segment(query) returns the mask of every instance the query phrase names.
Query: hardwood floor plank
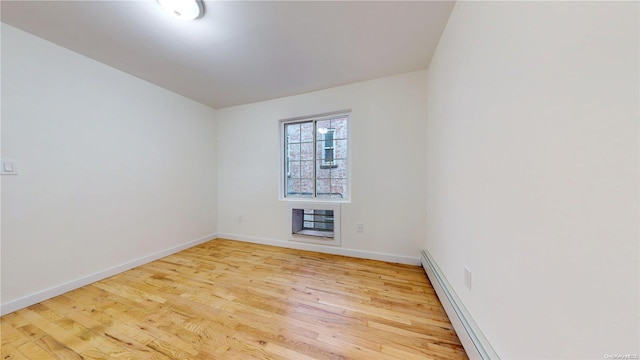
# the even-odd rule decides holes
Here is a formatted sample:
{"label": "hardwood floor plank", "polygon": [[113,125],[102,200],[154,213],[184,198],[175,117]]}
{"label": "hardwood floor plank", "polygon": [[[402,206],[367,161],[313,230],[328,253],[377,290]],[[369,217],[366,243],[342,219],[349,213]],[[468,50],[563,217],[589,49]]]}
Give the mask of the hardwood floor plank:
{"label": "hardwood floor plank", "polygon": [[56,359],[75,360],[81,360],[82,358],[80,355],[67,347],[64,344],[60,343],[50,336],[46,335],[37,341],[36,343],[43,349],[48,353],[54,355]]}
{"label": "hardwood floor plank", "polygon": [[35,340],[37,341],[28,342],[21,345],[17,348],[20,353],[24,355],[25,358],[30,359],[57,359],[52,353],[48,352],[39,346],[37,343],[40,340]]}
{"label": "hardwood floor plank", "polygon": [[451,360],[468,359],[429,281],[420,267],[225,240],[216,239],[4,316],[0,320],[3,359],[239,359],[305,359],[328,360],[351,359],[420,359]]}
{"label": "hardwood floor plank", "polygon": [[[15,316],[12,317],[9,317],[6,321],[2,321],[0,329],[0,333],[2,338],[1,343],[2,347],[7,346],[10,344],[16,346],[27,341],[29,341],[29,337],[24,334],[20,331],[18,329],[29,324],[25,322],[21,324],[16,324],[11,320],[15,320]],[[14,315],[15,314],[10,314],[6,316]]]}
{"label": "hardwood floor plank", "polygon": [[28,358],[19,351],[12,345],[6,344],[5,346],[4,343],[0,349],[0,357],[4,360],[28,360]]}

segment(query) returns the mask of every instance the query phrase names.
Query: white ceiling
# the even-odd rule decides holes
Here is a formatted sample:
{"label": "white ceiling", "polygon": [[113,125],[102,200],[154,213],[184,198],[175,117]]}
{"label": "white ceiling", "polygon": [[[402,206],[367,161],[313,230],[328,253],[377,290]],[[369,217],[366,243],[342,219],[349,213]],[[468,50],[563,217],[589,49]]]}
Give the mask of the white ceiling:
{"label": "white ceiling", "polygon": [[339,1],[206,1],[204,18],[187,22],[171,18],[154,0],[136,1],[1,1],[1,20],[6,23],[197,101],[218,108],[277,98],[385,76],[423,69],[428,66],[454,4],[450,1],[391,1],[385,2]]}

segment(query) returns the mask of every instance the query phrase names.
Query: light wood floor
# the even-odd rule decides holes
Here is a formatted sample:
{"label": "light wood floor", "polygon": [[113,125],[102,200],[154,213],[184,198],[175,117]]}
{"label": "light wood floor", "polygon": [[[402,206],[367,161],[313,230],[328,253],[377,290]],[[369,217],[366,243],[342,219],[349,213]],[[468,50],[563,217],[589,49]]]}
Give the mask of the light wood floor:
{"label": "light wood floor", "polygon": [[7,315],[1,318],[2,359],[345,359],[467,359],[465,353],[422,268],[417,267],[217,239]]}

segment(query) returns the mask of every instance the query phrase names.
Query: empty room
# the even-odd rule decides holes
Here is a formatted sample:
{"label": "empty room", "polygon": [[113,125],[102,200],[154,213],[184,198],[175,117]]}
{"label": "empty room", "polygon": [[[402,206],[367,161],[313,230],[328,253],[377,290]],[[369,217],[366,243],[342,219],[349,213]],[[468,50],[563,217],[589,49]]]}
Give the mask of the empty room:
{"label": "empty room", "polygon": [[1,358],[12,359],[634,359],[640,358],[640,1],[236,1],[182,0],[96,1],[0,1],[0,114],[1,127],[0,288]]}

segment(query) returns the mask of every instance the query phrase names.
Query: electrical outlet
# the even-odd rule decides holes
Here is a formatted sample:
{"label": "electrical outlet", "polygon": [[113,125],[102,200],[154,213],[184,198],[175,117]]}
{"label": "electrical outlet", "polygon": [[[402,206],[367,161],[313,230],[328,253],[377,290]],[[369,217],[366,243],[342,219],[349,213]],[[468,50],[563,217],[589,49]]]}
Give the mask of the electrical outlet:
{"label": "electrical outlet", "polygon": [[359,224],[355,225],[357,226],[357,232],[362,233],[364,231],[363,224]]}
{"label": "electrical outlet", "polygon": [[472,280],[472,275],[471,270],[467,267],[465,267],[464,270],[464,276],[465,284],[469,290],[471,290]]}
{"label": "electrical outlet", "polygon": [[18,174],[18,170],[17,161],[15,160],[2,160],[1,163],[0,169],[0,173],[3,175],[16,175]]}

